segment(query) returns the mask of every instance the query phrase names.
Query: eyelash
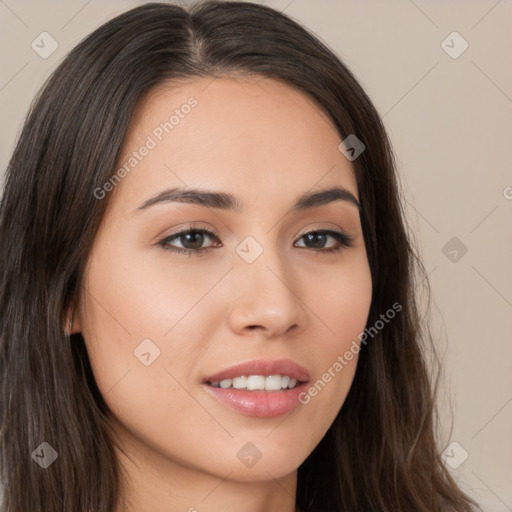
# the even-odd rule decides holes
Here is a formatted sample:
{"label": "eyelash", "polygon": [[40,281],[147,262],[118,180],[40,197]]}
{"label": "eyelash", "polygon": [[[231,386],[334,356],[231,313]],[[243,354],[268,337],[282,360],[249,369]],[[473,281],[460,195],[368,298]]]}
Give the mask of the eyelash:
{"label": "eyelash", "polygon": [[[212,230],[202,227],[189,226],[177,232],[167,236],[160,240],[157,244],[166,250],[172,252],[189,256],[195,255],[200,256],[204,255],[207,251],[216,247],[209,247],[197,249],[184,249],[170,246],[169,243],[173,240],[184,234],[195,233],[201,233],[206,234],[209,238],[219,240],[219,234]],[[318,230],[311,230],[301,235],[299,240],[310,234],[323,234],[331,236],[337,240],[340,246],[326,249],[311,249],[318,253],[336,253],[341,251],[343,247],[348,248],[353,247],[353,238],[345,233],[326,229],[320,229]]]}

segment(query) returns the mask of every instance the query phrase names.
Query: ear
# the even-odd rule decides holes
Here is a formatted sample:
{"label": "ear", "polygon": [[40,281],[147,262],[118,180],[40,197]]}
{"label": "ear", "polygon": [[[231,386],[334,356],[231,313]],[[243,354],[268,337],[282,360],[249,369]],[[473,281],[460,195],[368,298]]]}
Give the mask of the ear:
{"label": "ear", "polygon": [[69,335],[80,332],[81,330],[79,314],[79,310],[74,303],[71,303],[68,309],[66,316],[66,323],[64,327],[64,332]]}

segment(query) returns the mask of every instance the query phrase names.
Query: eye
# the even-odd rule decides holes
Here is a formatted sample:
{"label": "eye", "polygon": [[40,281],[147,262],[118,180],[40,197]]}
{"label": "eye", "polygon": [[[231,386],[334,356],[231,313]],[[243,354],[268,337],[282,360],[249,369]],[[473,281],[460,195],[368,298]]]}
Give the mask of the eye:
{"label": "eye", "polygon": [[[201,255],[208,250],[213,248],[213,246],[203,247],[203,245],[206,239],[215,240],[220,243],[218,234],[208,229],[189,226],[188,227],[170,235],[159,241],[158,244],[166,250],[177,253],[189,255]],[[175,240],[182,244],[182,247],[177,247],[171,243]]]}
{"label": "eye", "polygon": [[[299,240],[304,239],[307,244],[306,247],[316,249],[320,252],[339,252],[344,247],[348,248],[353,246],[353,238],[345,233],[332,230],[311,230],[301,236]],[[324,247],[329,238],[333,238],[338,244],[333,247]]]}
{"label": "eye", "polygon": [[[201,256],[208,250],[221,246],[219,235],[215,232],[203,227],[197,227],[189,226],[160,240],[157,244],[166,250],[172,252],[190,256],[195,255]],[[341,251],[343,247],[353,247],[353,238],[345,233],[332,230],[311,230],[301,236],[299,240],[304,239],[306,245],[294,245],[297,247],[303,247],[308,248],[320,253],[332,253]],[[324,247],[329,239],[334,239],[337,245],[329,247]],[[207,239],[216,241],[217,245],[203,246]],[[181,247],[175,244],[180,243]]]}

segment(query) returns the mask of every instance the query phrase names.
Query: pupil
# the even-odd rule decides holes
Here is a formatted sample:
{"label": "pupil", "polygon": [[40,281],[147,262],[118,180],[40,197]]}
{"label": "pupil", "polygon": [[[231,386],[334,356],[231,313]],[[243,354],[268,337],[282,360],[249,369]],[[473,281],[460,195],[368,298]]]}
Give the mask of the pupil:
{"label": "pupil", "polygon": [[306,235],[309,242],[312,242],[314,247],[322,247],[325,243],[325,239],[327,235],[323,233],[311,233],[307,235]]}
{"label": "pupil", "polygon": [[[196,249],[201,248],[203,241],[204,236],[201,232],[195,231],[191,232],[180,236],[185,238],[181,240],[184,247],[191,249]],[[183,243],[185,239],[186,243]],[[191,242],[192,248],[190,245]]]}

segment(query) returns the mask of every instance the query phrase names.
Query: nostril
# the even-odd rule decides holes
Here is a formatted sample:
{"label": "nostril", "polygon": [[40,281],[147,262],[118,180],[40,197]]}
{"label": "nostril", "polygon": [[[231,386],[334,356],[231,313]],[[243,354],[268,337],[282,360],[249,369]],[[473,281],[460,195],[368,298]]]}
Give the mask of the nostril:
{"label": "nostril", "polygon": [[254,324],[255,325],[250,325],[246,326],[246,328],[252,331],[255,330],[259,329],[263,329],[264,328],[260,325]]}

